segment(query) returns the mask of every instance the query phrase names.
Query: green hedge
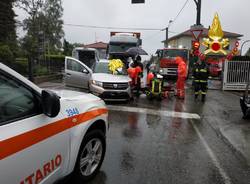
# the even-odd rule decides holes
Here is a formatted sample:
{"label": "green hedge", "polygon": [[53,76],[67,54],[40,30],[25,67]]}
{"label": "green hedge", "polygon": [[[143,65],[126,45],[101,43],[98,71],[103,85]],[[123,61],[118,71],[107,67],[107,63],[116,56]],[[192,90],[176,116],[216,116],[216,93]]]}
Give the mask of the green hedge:
{"label": "green hedge", "polygon": [[16,58],[16,59],[12,64],[12,68],[19,73],[25,76],[29,75],[28,74],[28,59],[26,58]]}
{"label": "green hedge", "polygon": [[63,55],[46,55],[45,58],[46,56],[46,60],[50,60],[51,62],[55,61],[53,62],[64,62],[65,58],[65,56]]}
{"label": "green hedge", "polygon": [[[40,61],[40,65],[35,65],[34,63],[34,70],[33,72],[34,76],[38,76],[47,75],[51,73],[60,71],[60,69],[64,67],[64,63],[65,57],[64,55],[46,55],[46,60],[44,61]],[[19,73],[25,76],[28,76],[28,58],[17,58],[13,61],[12,59],[12,62],[3,62]],[[50,67],[50,72],[49,72],[47,67],[47,63],[49,63]],[[1,48],[0,51],[1,53]],[[57,69],[59,70],[56,70]]]}
{"label": "green hedge", "polygon": [[[12,68],[19,73],[25,76],[28,76],[28,59],[26,58],[16,58],[15,62],[12,64]],[[35,77],[36,76],[48,75],[49,73],[48,69],[44,66],[40,66],[34,65],[34,69],[33,73]]]}
{"label": "green hedge", "polygon": [[14,57],[13,53],[8,45],[3,45],[5,44],[0,43],[0,61],[10,66],[14,58]]}

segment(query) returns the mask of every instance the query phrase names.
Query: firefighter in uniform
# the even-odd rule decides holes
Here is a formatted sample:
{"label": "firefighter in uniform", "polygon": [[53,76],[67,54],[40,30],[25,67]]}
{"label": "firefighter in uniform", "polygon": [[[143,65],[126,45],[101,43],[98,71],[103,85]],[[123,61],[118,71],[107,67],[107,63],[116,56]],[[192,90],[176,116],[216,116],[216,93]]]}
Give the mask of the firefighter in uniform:
{"label": "firefighter in uniform", "polygon": [[202,102],[204,102],[206,97],[207,88],[208,82],[209,72],[207,64],[199,59],[194,65],[193,71],[194,85],[195,95],[195,99],[197,99],[200,92],[202,96]]}

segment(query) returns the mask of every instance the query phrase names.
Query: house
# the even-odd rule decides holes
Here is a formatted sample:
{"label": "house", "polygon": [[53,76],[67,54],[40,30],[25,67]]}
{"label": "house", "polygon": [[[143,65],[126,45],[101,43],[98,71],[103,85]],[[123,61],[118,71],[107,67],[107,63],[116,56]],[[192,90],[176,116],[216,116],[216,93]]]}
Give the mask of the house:
{"label": "house", "polygon": [[97,43],[87,44],[89,45],[84,45],[85,48],[93,48],[98,50],[100,55],[100,58],[106,58],[107,54],[106,53],[108,45],[107,43],[101,42],[95,42]]}
{"label": "house", "polygon": [[[192,49],[192,40],[194,40],[191,30],[192,29],[189,29],[179,34],[169,38],[168,41],[168,47],[181,48],[181,47],[183,48]],[[225,48],[228,50],[232,50],[234,48],[235,42],[240,40],[240,36],[241,38],[243,35],[236,33],[228,32],[224,31],[224,38],[228,38],[230,43],[229,47]],[[199,39],[200,43],[204,42],[203,41],[203,38],[208,38],[208,29],[203,27],[204,28],[201,28],[203,31]],[[201,53],[202,52],[207,48],[201,44],[200,49]],[[163,41],[165,48],[166,46],[166,40]]]}

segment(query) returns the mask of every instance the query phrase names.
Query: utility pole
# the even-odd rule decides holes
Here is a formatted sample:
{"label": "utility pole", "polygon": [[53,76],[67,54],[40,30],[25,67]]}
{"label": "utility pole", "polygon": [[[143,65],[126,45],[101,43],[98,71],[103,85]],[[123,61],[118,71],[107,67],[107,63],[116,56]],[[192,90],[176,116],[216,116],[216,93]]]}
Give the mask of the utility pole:
{"label": "utility pole", "polygon": [[197,14],[196,21],[196,25],[201,25],[201,0],[194,0],[195,4],[196,4]]}
{"label": "utility pole", "polygon": [[166,27],[166,39],[165,46],[167,49],[168,45],[168,27]]}
{"label": "utility pole", "polygon": [[170,20],[169,21],[168,26],[166,28],[166,37],[165,46],[167,49],[168,45],[168,39],[169,35],[168,37],[170,24],[174,21]]}

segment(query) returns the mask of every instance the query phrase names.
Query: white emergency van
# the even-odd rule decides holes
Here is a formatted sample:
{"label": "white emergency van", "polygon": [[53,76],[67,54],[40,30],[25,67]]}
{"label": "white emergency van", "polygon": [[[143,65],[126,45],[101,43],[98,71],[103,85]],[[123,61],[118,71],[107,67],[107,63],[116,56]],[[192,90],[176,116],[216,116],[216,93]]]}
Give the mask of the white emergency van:
{"label": "white emergency van", "polygon": [[87,181],[95,176],[100,168],[104,158],[106,147],[106,141],[105,137],[108,127],[107,117],[108,112],[103,101],[94,95],[64,90],[55,92],[41,89],[16,72],[4,65],[0,63],[0,184],[22,184],[53,183],[71,174],[79,180]]}

